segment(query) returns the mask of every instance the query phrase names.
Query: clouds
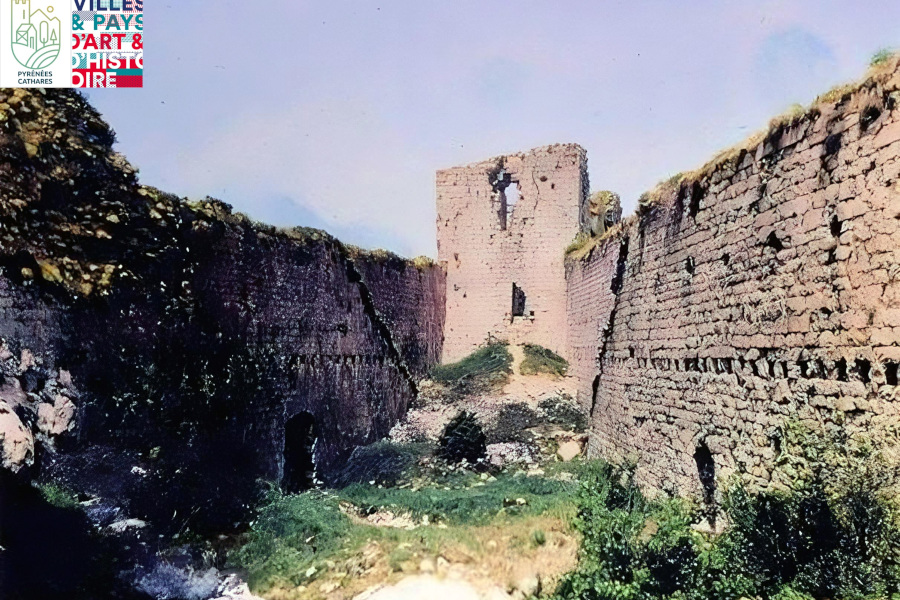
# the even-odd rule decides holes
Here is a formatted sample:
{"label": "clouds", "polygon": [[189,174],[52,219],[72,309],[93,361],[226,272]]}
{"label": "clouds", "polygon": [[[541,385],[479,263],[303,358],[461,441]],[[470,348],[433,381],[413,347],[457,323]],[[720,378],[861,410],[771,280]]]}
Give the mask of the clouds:
{"label": "clouds", "polygon": [[795,98],[799,101],[805,100],[810,91],[831,77],[838,65],[837,57],[829,44],[821,38],[807,30],[795,26],[788,29],[774,32],[764,38],[757,52],[754,65],[758,96],[761,101],[767,103],[777,102],[782,98]]}
{"label": "clouds", "polygon": [[150,26],[157,44],[150,51],[144,90],[93,90],[91,99],[118,130],[121,150],[141,168],[143,181],[187,196],[218,196],[253,217],[278,223],[322,226],[348,242],[387,247],[406,254],[434,253],[434,170],[554,142],[577,142],[589,149],[592,186],[619,191],[628,211],[642,191],[676,172],[698,166],[723,147],[736,143],[794,102],[806,103],[830,86],[859,74],[876,48],[900,44],[900,3],[863,0],[853,4],[831,0],[767,0],[756,3],[697,0],[685,4],[656,0],[551,3],[533,0],[348,3],[273,0],[264,7],[229,0],[213,3],[182,0],[176,10],[159,8]]}
{"label": "clouds", "polygon": [[[392,240],[397,250],[408,252],[429,247],[434,234],[432,226],[410,231],[405,229],[409,222],[428,224],[434,221],[433,201],[429,192],[422,193],[432,175],[395,129],[358,102],[332,100],[315,103],[297,103],[278,112],[263,112],[234,120],[230,125],[182,155],[179,161],[179,179],[190,182],[188,194],[199,195],[206,192],[226,199],[240,209],[279,225],[298,224],[292,220],[301,216],[309,221],[300,224],[324,227],[348,242],[371,245],[375,240]],[[400,177],[412,164],[419,177]]]}

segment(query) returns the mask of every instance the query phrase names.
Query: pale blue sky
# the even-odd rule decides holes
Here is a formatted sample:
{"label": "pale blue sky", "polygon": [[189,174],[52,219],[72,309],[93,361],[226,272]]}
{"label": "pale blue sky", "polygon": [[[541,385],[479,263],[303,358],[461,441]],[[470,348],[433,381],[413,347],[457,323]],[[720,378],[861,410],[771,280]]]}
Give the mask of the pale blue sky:
{"label": "pale blue sky", "polygon": [[900,3],[895,0],[683,0],[655,1],[497,0],[309,1],[152,0],[146,14],[149,37],[143,90],[96,90],[88,95],[118,132],[119,147],[140,170],[142,182],[188,197],[215,196],[263,222],[321,226],[348,243],[389,248],[402,254],[435,254],[434,170],[556,142],[578,142],[588,149],[592,188],[618,191],[630,213],[640,193],[672,174],[699,166],[719,150],[746,137],[793,103],[808,103],[833,85],[859,77],[878,48],[900,46]]}

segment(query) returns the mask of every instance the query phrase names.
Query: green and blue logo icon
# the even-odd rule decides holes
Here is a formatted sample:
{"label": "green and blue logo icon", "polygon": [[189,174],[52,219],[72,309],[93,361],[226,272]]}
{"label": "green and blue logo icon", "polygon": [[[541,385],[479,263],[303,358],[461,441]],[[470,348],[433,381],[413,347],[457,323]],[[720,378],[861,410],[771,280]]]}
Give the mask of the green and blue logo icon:
{"label": "green and blue logo icon", "polygon": [[42,69],[52,64],[60,54],[61,46],[61,22],[53,0],[13,0],[11,25],[12,29],[12,50],[17,61],[23,66],[29,69]]}

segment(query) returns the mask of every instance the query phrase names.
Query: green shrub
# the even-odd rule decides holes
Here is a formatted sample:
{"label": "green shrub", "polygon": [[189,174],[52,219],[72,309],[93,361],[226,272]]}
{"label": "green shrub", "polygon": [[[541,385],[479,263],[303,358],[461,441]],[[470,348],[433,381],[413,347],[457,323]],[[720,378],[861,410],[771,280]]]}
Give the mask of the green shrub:
{"label": "green shrub", "polygon": [[542,423],[541,416],[524,402],[516,402],[502,405],[492,426],[486,432],[488,444],[509,442],[533,443],[534,435],[530,429]]}
{"label": "green shrub", "polygon": [[895,54],[893,50],[886,48],[882,48],[873,55],[870,61],[870,66],[874,67],[879,66],[888,62]]}
{"label": "green shrub", "polygon": [[[578,568],[562,579],[557,591],[557,599],[643,598],[734,599],[745,597],[799,600],[811,598],[885,598],[900,593],[900,514],[893,493],[897,480],[896,473],[870,444],[812,436],[804,440],[802,450],[794,447],[797,431],[784,436],[785,449],[795,459],[780,459],[798,474],[793,489],[753,493],[736,484],[725,493],[723,507],[729,528],[717,538],[702,534],[690,528],[708,512],[675,499],[648,501],[633,484],[633,471],[598,463],[583,470],[576,525],[583,538]],[[815,462],[796,455],[804,452],[817,457]]]}
{"label": "green shrub", "polygon": [[577,253],[588,245],[595,242],[597,238],[593,238],[588,232],[579,231],[571,243],[567,246],[564,252],[566,256],[573,255]]}
{"label": "green shrub", "polygon": [[484,459],[486,455],[486,437],[484,431],[473,413],[463,410],[448,423],[438,440],[438,456],[452,463],[458,463],[465,461],[474,464]]}
{"label": "green shrub", "polygon": [[432,445],[425,443],[396,443],[385,440],[356,448],[345,466],[334,480],[337,487],[343,487],[353,483],[373,482],[378,485],[395,486],[401,482],[409,479],[417,473],[419,460],[432,452]]}
{"label": "green shrub", "polygon": [[436,381],[447,385],[461,393],[470,393],[490,389],[505,384],[511,371],[512,358],[506,343],[491,343],[477,350],[465,358],[455,363],[437,366],[432,369],[431,378]]}
{"label": "green shrub", "polygon": [[38,488],[46,501],[50,504],[59,508],[68,509],[73,509],[79,507],[79,501],[75,494],[69,490],[55,483],[41,484]]}
{"label": "green shrub", "polygon": [[524,348],[525,357],[520,366],[520,370],[522,374],[529,375],[543,373],[559,376],[565,376],[569,366],[566,360],[548,349],[542,347],[538,345],[526,344]]}
{"label": "green shrub", "polygon": [[582,432],[586,430],[588,425],[588,421],[587,416],[578,405],[574,398],[566,394],[561,395],[544,399],[540,401],[538,407],[542,413],[545,420],[549,423],[555,424],[571,431]]}

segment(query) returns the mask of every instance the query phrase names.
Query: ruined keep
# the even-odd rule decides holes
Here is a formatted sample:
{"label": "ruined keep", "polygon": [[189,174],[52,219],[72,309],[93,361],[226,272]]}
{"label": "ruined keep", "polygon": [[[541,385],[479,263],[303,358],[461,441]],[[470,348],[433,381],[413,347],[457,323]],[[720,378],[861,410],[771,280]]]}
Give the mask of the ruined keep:
{"label": "ruined keep", "polygon": [[447,279],[446,318],[443,352],[443,362],[455,361],[469,354],[489,338],[518,343],[536,343],[564,356],[568,354],[566,318],[566,288],[563,250],[584,225],[588,217],[586,203],[588,188],[586,153],[580,146],[570,144],[544,147],[525,153],[502,156],[467,166],[437,172],[437,237],[439,262],[445,267]]}

